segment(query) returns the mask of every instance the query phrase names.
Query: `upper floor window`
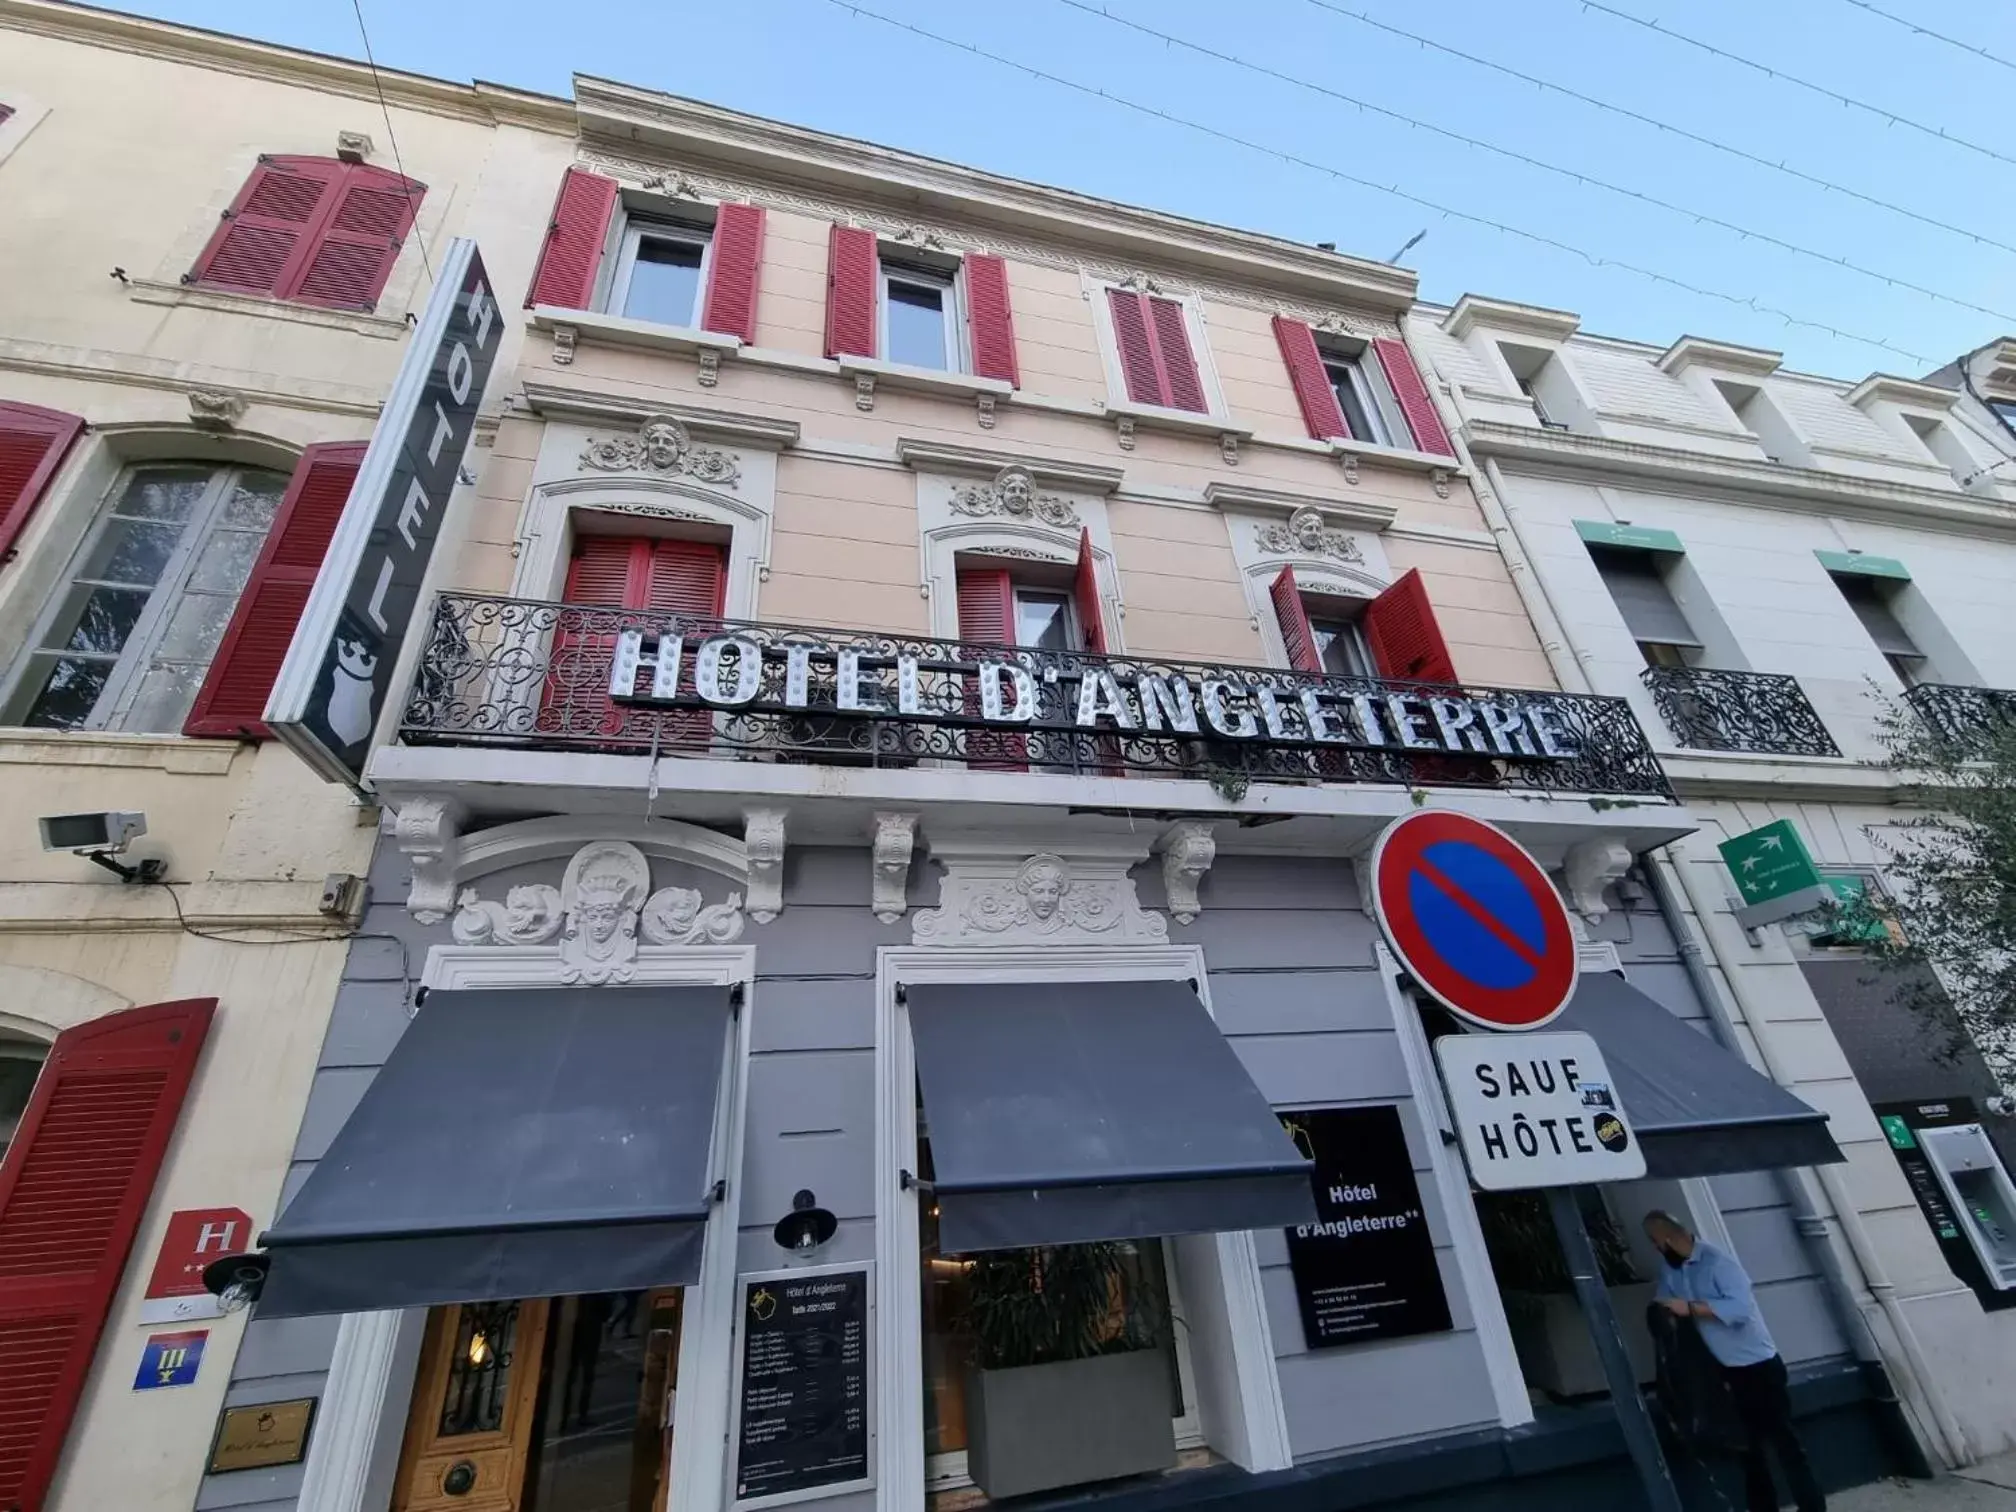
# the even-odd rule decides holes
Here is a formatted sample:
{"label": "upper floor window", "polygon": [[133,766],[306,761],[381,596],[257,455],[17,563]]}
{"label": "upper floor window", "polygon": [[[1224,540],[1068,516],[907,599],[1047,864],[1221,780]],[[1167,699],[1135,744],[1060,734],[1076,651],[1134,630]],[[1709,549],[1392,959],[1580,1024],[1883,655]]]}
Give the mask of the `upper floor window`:
{"label": "upper floor window", "polygon": [[953,274],[896,262],[885,257],[880,261],[879,272],[883,349],[887,360],[911,366],[962,372],[966,365],[960,337],[956,280]]}
{"label": "upper floor window", "polygon": [[962,256],[885,247],[871,229],[834,225],[830,233],[825,349],[828,357],[875,359],[905,367],[995,379],[1015,385],[1019,380],[1006,267],[1001,257],[971,252]]}
{"label": "upper floor window", "polygon": [[1364,343],[1357,343],[1350,349],[1335,340],[1319,340],[1318,348],[1326,377],[1352,437],[1384,445],[1392,444],[1393,428],[1382,409],[1381,398],[1384,380],[1377,380],[1367,365],[1369,351]]}
{"label": "upper floor window", "polygon": [[1692,664],[1702,650],[1702,643],[1670,589],[1660,552],[1588,542],[1588,552],[1647,665],[1676,667]]}
{"label": "upper floor window", "polygon": [[33,640],[7,702],[8,722],[34,727],[172,732],[181,729],[274,520],[288,481],[285,475],[257,469],[171,465],[134,468],[118,484]]}
{"label": "upper floor window", "polygon": [[1367,339],[1316,331],[1305,322],[1277,314],[1272,326],[1310,438],[1319,440],[1348,439],[1448,456],[1455,454],[1421,374],[1404,342],[1391,336]]}
{"label": "upper floor window", "polygon": [[362,311],[374,310],[426,191],[426,185],[374,165],[308,157],[263,156],[184,281],[199,286],[270,296],[293,302]]}
{"label": "upper floor window", "polygon": [[682,327],[697,327],[701,318],[701,299],[710,240],[709,229],[630,216],[623,227],[621,245],[607,302],[608,311],[629,318]]}
{"label": "upper floor window", "polygon": [[1291,566],[1280,570],[1268,588],[1289,665],[1298,671],[1452,683],[1458,681],[1452,659],[1418,570],[1411,570],[1373,600],[1323,593],[1304,593]]}
{"label": "upper floor window", "polygon": [[1830,576],[1897,677],[1908,687],[1927,680],[1927,658],[1896,615],[1894,597],[1901,587],[1873,574],[1834,571]]}
{"label": "upper floor window", "polygon": [[1309,621],[1316,657],[1325,672],[1343,676],[1371,676],[1374,671],[1362,629],[1356,617],[1332,617],[1328,604],[1316,603]]}
{"label": "upper floor window", "polygon": [[1209,403],[1191,339],[1188,312],[1184,301],[1115,287],[1106,289],[1114,342],[1127,398],[1132,403],[1199,413],[1208,413]]}
{"label": "upper floor window", "polygon": [[1989,399],[1988,406],[2007,427],[2016,432],[2016,400],[1998,399]]}

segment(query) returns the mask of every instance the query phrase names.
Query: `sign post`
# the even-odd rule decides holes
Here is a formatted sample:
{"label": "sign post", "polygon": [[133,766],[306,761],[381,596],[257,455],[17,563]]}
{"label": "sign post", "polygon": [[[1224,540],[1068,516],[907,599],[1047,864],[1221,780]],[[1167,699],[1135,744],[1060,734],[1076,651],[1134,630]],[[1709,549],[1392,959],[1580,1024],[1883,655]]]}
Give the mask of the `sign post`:
{"label": "sign post", "polygon": [[1811,911],[1837,900],[1837,895],[1822,876],[1796,829],[1789,820],[1780,820],[1720,843],[1718,849],[1743,898],[1743,905],[1733,910],[1733,916],[1744,929],[1752,929]]}
{"label": "sign post", "polygon": [[360,789],[372,739],[390,695],[450,495],[458,479],[507,323],[499,312],[475,242],[459,237],[445,251],[435,286],[415,329],[269,699],[264,721],[277,736],[327,779]]}

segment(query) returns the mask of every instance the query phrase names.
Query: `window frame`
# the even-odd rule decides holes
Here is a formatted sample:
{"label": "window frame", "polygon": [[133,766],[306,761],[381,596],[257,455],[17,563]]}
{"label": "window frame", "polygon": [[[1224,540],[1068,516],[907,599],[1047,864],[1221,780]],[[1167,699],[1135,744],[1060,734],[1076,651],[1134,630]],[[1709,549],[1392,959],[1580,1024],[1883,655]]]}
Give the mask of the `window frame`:
{"label": "window frame", "polygon": [[1079,624],[1073,594],[1068,587],[1057,588],[1017,577],[1011,569],[1010,586],[1016,621],[1014,628],[1017,648],[1036,650],[1040,648],[1021,640],[1021,617],[1025,596],[1038,598],[1045,602],[1056,602],[1062,612],[1061,618],[1067,649],[1052,654],[1066,654],[1081,643],[1082,628]]}
{"label": "window frame", "polygon": [[[1202,296],[1195,292],[1177,293],[1150,286],[1135,287],[1120,280],[1085,277],[1081,284],[1094,308],[1094,328],[1107,386],[1106,411],[1109,416],[1146,417],[1182,428],[1218,433],[1234,426],[1231,409],[1223,391],[1210,338],[1210,327]],[[1130,395],[1109,293],[1114,290],[1167,300],[1181,307],[1186,337],[1206,407],[1198,411],[1136,401]]]}
{"label": "window frame", "polygon": [[[1332,640],[1314,645],[1319,661],[1325,663],[1323,673],[1330,676],[1375,678],[1379,676],[1359,618],[1342,618],[1325,611],[1326,597],[1302,593],[1303,609],[1313,639],[1328,630]],[[1340,640],[1347,649],[1347,659],[1355,663],[1354,667],[1341,671],[1328,666],[1325,652]],[[1312,613],[1312,597],[1316,599]]]}
{"label": "window frame", "polygon": [[1375,379],[1371,345],[1365,342],[1355,354],[1344,350],[1341,344],[1320,334],[1316,337],[1318,357],[1354,440],[1385,447],[1403,447],[1395,435],[1407,434],[1404,449],[1415,449],[1411,432],[1396,428],[1393,410],[1397,408],[1381,374]]}
{"label": "window frame", "polygon": [[[1599,542],[1583,541],[1584,549],[1618,620],[1648,667],[1699,667],[1707,647],[1668,580],[1667,571],[1660,558],[1670,554],[1640,547],[1607,545]],[[1686,642],[1638,635],[1604,567],[1607,560],[1620,572],[1639,565],[1654,576],[1692,638]],[[1665,660],[1648,650],[1654,646],[1671,658]]]}
{"label": "window frame", "polygon": [[920,370],[959,375],[971,375],[970,342],[967,335],[967,314],[963,283],[963,263],[953,269],[941,269],[893,255],[878,246],[876,281],[876,341],[881,360],[898,367],[920,367],[916,364],[898,361],[892,354],[889,336],[890,285],[892,281],[940,291],[945,363],[944,368],[924,368]]}
{"label": "window frame", "polygon": [[[187,709],[170,730],[127,730],[126,724],[174,612],[185,599],[202,547],[219,532],[234,480],[247,473],[269,473],[279,481],[275,512],[284,498],[288,474],[247,462],[209,463],[166,457],[122,465],[101,497],[91,523],[51,587],[27,637],[13,659],[0,686],[0,727],[44,730],[53,734],[120,733],[180,736]],[[45,646],[80,579],[80,570],[113,529],[117,506],[138,476],[150,471],[207,470],[211,475],[136,618],[85,721],[76,727],[22,724],[40,690],[32,677],[37,664],[64,660],[64,648]],[[206,671],[222,651],[229,615],[203,665]],[[234,610],[250,581],[249,576],[229,599]],[[200,678],[190,694],[192,706],[202,687]],[[274,522],[269,520],[261,545],[270,537]]]}
{"label": "window frame", "polygon": [[[611,269],[598,307],[601,313],[666,329],[700,330],[714,263],[715,229],[667,215],[659,216],[633,211],[619,201],[613,221],[614,257],[605,259]],[[629,315],[625,310],[639,250],[646,238],[699,245],[702,259],[697,273],[693,306],[684,322],[671,323]]]}

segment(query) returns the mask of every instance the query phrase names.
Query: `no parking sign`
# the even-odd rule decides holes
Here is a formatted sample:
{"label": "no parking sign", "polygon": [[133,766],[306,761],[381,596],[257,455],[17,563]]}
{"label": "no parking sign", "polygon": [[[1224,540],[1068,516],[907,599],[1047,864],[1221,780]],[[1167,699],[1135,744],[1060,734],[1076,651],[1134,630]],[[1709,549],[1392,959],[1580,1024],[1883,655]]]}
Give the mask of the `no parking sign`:
{"label": "no parking sign", "polygon": [[1371,855],[1372,909],[1385,937],[1416,984],[1454,1012],[1479,1026],[1497,1030],[1531,1030],[1550,1022],[1572,997],[1578,972],[1576,943],[1565,907],[1544,871],[1522,847],[1494,826],[1460,813],[1425,809],[1397,820],[1382,833]]}

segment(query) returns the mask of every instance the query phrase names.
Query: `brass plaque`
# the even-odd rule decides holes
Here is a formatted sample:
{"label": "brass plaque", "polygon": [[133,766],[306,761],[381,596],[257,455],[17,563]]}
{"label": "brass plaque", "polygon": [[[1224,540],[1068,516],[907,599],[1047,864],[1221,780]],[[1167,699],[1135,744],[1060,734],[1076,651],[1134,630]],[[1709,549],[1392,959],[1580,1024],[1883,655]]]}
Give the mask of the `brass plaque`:
{"label": "brass plaque", "polygon": [[305,1456],[316,1398],[305,1398],[227,1408],[222,1414],[208,1467],[211,1473],[288,1465],[301,1461]]}

